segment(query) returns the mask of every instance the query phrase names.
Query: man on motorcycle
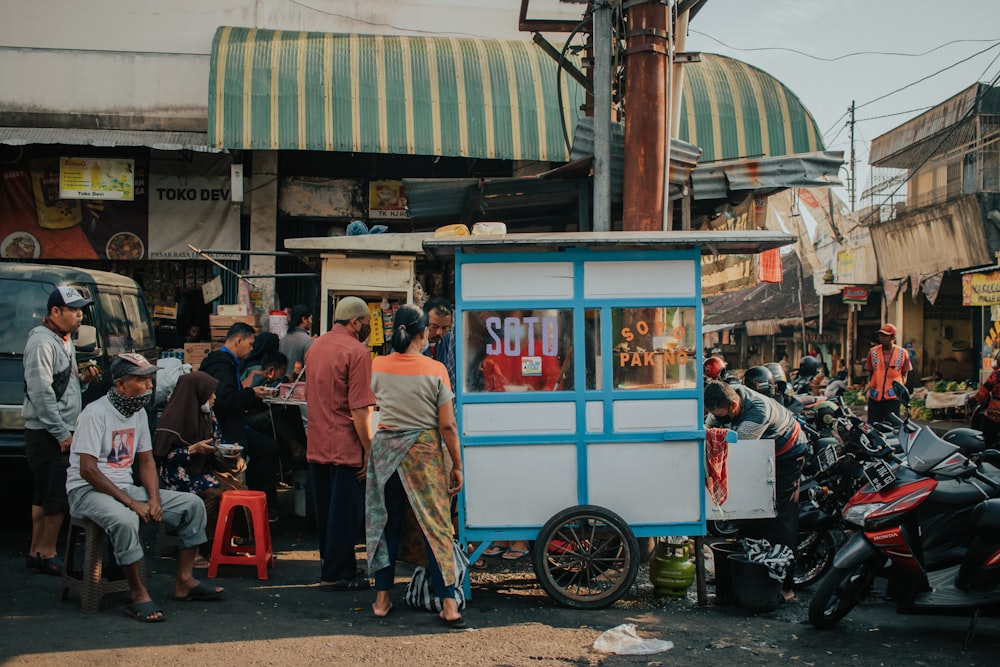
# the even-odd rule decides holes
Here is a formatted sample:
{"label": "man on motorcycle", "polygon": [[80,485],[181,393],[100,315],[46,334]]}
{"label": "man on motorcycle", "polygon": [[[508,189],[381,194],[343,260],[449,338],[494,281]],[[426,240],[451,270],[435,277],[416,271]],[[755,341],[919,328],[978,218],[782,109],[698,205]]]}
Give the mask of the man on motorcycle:
{"label": "man on motorcycle", "polygon": [[893,382],[897,381],[905,386],[908,373],[912,370],[909,354],[902,348],[894,344],[897,331],[893,324],[887,323],[878,331],[879,345],[872,347],[869,351],[864,370],[870,375],[867,388],[868,406],[868,423],[885,421],[890,413],[898,416],[900,411],[900,398],[893,388]]}
{"label": "man on motorcycle", "polygon": [[[798,488],[808,442],[798,422],[790,411],[777,402],[743,386],[734,386],[716,381],[710,381],[705,384],[704,397],[705,409],[710,413],[706,418],[706,427],[719,427],[733,429],[741,440],[773,439],[775,443],[776,471],[776,518],[744,522],[740,529],[741,537],[766,539],[772,544],[787,545],[793,552],[797,549],[799,526]],[[787,600],[793,599],[792,582],[795,574],[791,567],[783,585],[782,595]]]}

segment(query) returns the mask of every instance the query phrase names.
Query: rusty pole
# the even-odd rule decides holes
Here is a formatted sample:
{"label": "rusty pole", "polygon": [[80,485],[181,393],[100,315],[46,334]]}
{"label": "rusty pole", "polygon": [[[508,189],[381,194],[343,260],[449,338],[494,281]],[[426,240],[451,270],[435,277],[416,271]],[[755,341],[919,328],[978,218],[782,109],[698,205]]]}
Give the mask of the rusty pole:
{"label": "rusty pole", "polygon": [[623,231],[657,231],[663,229],[665,157],[667,136],[664,114],[668,112],[666,88],[669,80],[667,69],[667,34],[669,15],[669,7],[656,0],[631,5],[626,11],[627,25],[625,67],[627,74],[624,160]]}

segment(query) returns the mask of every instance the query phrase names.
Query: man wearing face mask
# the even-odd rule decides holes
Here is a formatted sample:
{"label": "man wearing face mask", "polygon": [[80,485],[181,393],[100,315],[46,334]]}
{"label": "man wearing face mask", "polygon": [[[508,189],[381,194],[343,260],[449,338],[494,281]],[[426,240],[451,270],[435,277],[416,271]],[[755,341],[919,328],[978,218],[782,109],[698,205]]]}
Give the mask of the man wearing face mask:
{"label": "man wearing face mask", "polygon": [[371,389],[372,363],[370,350],[364,343],[371,331],[369,307],[361,298],[350,296],[339,299],[335,309],[333,327],[317,339],[306,353],[306,396],[309,420],[306,457],[309,468],[309,484],[313,492],[321,567],[321,591],[353,591],[367,589],[370,581],[357,571],[355,545],[364,541],[365,478],[371,442],[371,412],[376,400]]}
{"label": "man wearing face mask", "polygon": [[[776,471],[776,518],[741,522],[740,537],[768,540],[772,545],[779,544],[787,546],[794,552],[797,548],[799,515],[798,501],[799,479],[803,466],[807,445],[807,439],[794,415],[781,404],[742,385],[734,386],[710,379],[705,385],[704,406],[709,413],[705,422],[706,428],[719,427],[734,430],[740,440],[774,439],[775,445]],[[793,568],[789,568],[782,593],[786,601],[794,597],[792,590]]]}
{"label": "man wearing face mask", "polygon": [[[223,589],[200,583],[193,575],[193,566],[198,546],[206,541],[206,516],[204,502],[194,494],[159,489],[159,479],[152,452],[148,420],[143,409],[152,397],[152,376],[158,369],[138,353],[126,353],[117,356],[110,367],[114,383],[108,394],[88,405],[80,414],[71,448],[66,484],[71,516],[91,519],[106,531],[112,542],[115,559],[124,571],[129,584],[131,602],[125,613],[145,623],[165,620],[162,611],[152,599],[140,575],[139,563],[144,556],[139,524],[152,521],[164,523],[178,534],[178,568],[173,589],[174,598],[180,600],[220,599]],[[132,466],[137,460],[141,487],[133,483]],[[118,445],[114,458],[110,456],[115,441]]]}

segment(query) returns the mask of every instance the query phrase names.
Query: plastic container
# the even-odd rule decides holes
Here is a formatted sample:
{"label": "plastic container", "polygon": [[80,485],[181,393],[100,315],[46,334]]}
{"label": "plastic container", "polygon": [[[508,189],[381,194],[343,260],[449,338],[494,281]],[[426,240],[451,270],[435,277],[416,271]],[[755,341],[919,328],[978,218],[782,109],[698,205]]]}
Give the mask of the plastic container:
{"label": "plastic container", "polygon": [[752,613],[771,612],[778,608],[781,592],[782,582],[770,577],[766,565],[749,560],[742,554],[729,555],[728,560],[731,571],[731,577],[734,600],[739,607]]}
{"label": "plastic container", "polygon": [[740,555],[744,553],[741,545],[737,542],[717,542],[709,545],[712,552],[715,570],[715,603],[721,605],[728,605],[733,604],[733,598],[731,568],[727,558],[731,555]]}

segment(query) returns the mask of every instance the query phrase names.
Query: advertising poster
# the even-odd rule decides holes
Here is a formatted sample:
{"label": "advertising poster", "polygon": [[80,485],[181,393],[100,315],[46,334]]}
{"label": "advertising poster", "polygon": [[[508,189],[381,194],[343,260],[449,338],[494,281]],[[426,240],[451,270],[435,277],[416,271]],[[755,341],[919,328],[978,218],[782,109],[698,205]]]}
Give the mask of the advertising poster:
{"label": "advertising poster", "polygon": [[[196,257],[186,244],[209,249],[240,248],[239,205],[231,202],[231,156],[200,153],[186,154],[170,151],[148,151],[152,159],[138,151],[131,158],[72,158],[55,154],[30,154],[0,165],[0,258],[30,260],[101,260],[190,259]],[[116,188],[120,196],[75,198],[91,192],[97,179],[108,195]]]}

